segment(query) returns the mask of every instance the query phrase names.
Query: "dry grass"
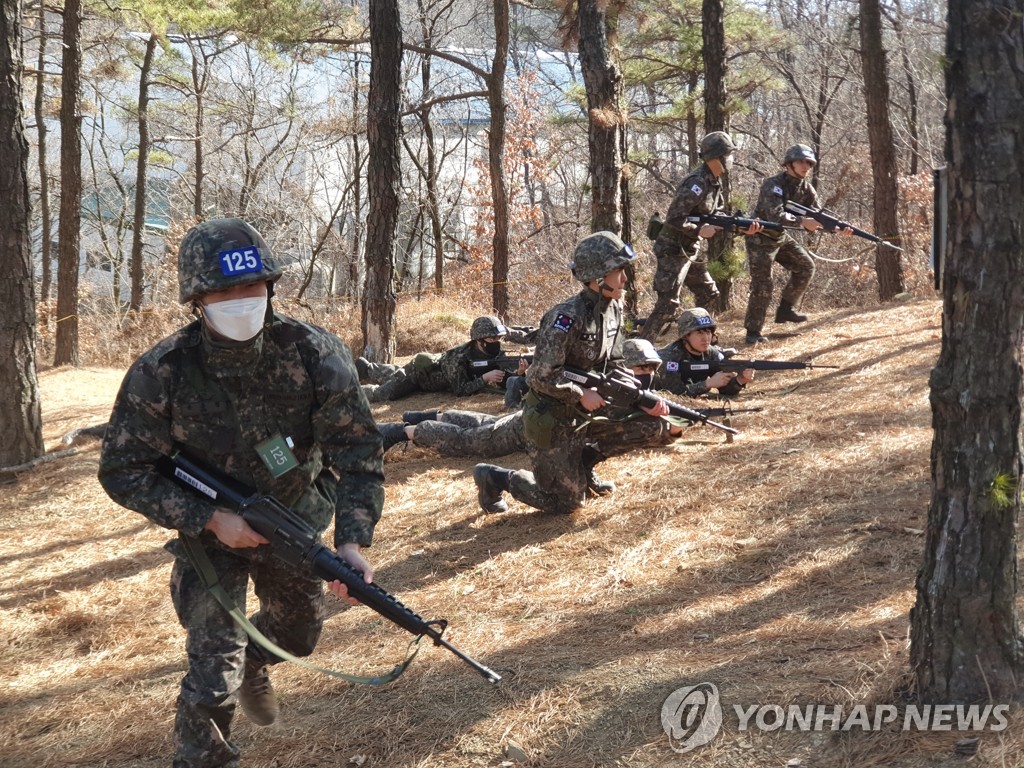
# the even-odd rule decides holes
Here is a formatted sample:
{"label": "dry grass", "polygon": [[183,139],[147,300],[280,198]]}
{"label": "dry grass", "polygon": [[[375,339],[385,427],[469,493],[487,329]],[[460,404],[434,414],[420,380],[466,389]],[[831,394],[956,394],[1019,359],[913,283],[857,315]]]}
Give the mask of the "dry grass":
{"label": "dry grass", "polygon": [[[444,651],[427,647],[403,678],[384,689],[355,688],[286,664],[274,672],[285,710],[279,725],[256,730],[239,713],[235,732],[248,766],[287,768],[346,765],[461,768],[510,765],[504,751],[511,740],[523,748],[531,766],[782,766],[798,758],[802,767],[959,766],[952,749],[964,733],[738,732],[730,705],[813,703],[845,705],[902,702],[910,682],[906,634],[929,497],[930,418],[927,380],[938,351],[940,307],[936,301],[921,300],[880,308],[820,315],[798,334],[773,341],[764,352],[778,359],[813,358],[843,369],[762,375],[744,397],[765,411],[735,417],[743,436],[731,444],[700,428],[678,447],[615,459],[601,468],[619,487],[614,497],[590,502],[572,518],[541,517],[514,503],[507,516],[480,515],[470,474],[472,460],[442,460],[420,449],[396,449],[387,456],[388,504],[371,553],[382,583],[427,617],[448,617],[452,641],[505,676],[495,689]],[[0,764],[6,767],[167,765],[177,684],[184,668],[181,636],[166,593],[170,559],[161,548],[167,534],[108,501],[95,481],[96,443],[74,457],[40,467],[0,490],[0,655]],[[121,376],[119,368],[42,371],[47,447],[55,447],[63,432],[105,419]],[[402,654],[407,638],[364,608],[332,615],[315,660],[348,670],[383,670]],[[673,752],[659,721],[662,702],[674,689],[704,681],[718,685],[727,711],[725,732],[709,745],[683,756]],[[983,733],[975,765],[1024,765],[1024,743],[1016,719],[1005,733]],[[376,408],[378,419],[440,402],[434,395]],[[486,396],[458,403],[498,412],[498,399]],[[738,341],[740,324],[726,317],[721,341]],[[461,332],[473,311],[450,321]],[[524,466],[525,456],[515,455],[507,465]]]}

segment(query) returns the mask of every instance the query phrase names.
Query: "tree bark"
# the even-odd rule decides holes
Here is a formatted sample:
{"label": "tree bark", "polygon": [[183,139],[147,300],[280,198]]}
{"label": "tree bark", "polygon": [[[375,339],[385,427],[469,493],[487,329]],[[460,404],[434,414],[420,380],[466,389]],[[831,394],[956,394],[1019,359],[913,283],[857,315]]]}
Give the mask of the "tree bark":
{"label": "tree bark", "polygon": [[150,33],[146,47],[140,75],[138,114],[139,147],[137,160],[132,243],[130,263],[131,286],[129,307],[131,311],[137,311],[142,307],[144,270],[143,263],[143,250],[145,227],[146,196],[150,143],[148,114],[149,92],[149,79],[157,42],[156,34]]}
{"label": "tree bark", "polygon": [[370,0],[371,67],[367,111],[367,127],[369,160],[367,173],[368,209],[366,252],[366,273],[361,322],[365,357],[376,362],[390,362],[394,357],[396,345],[393,333],[396,299],[394,281],[394,247],[399,209],[401,125],[400,118],[402,38],[398,0]]}
{"label": "tree bark", "polygon": [[[724,0],[702,0],[702,56],[704,63],[704,97],[705,113],[704,126],[705,134],[715,131],[728,131],[729,117],[727,108],[726,71],[726,48],[724,22]],[[732,237],[723,231],[708,241],[708,261],[714,263],[723,262],[732,246]],[[719,310],[726,309],[730,303],[732,279],[718,279],[719,295]],[[724,174],[720,179],[722,185],[723,201],[727,208],[730,204],[730,186],[728,174]]]}
{"label": "tree bark", "polygon": [[[874,233],[896,245],[900,245],[900,236],[897,219],[898,203],[898,171],[889,110],[889,89],[885,50],[882,41],[880,0],[861,0],[860,15],[861,52],[874,194]],[[876,254],[876,273],[878,279],[880,300],[887,301],[906,290],[900,252],[884,246],[878,246]]]}
{"label": "tree bark", "polygon": [[1015,603],[1017,591],[1016,522],[1021,510],[1022,440],[1021,402],[1024,395],[1024,240],[1019,217],[1024,204],[1024,82],[1020,67],[1024,36],[1019,13],[990,0],[950,0],[946,53],[947,69],[946,156],[950,189],[948,246],[945,255],[942,344],[939,361],[930,378],[934,435],[931,459],[933,484],[923,565],[918,574],[916,603],[911,615],[911,660],[922,701],[949,703],[1019,699],[1024,691],[1024,653]]}
{"label": "tree bark", "polygon": [[621,235],[623,224],[623,133],[625,129],[625,117],[622,110],[623,88],[623,75],[615,57],[613,46],[617,24],[616,5],[593,0],[579,0],[578,7],[580,67],[587,95],[588,111],[589,172],[591,183],[591,227],[593,231],[610,231]]}
{"label": "tree bark", "polygon": [[45,67],[48,36],[46,21],[46,2],[40,2],[38,9],[38,19],[40,36],[37,60],[36,87],[34,107],[37,133],[37,157],[40,182],[40,192],[39,201],[41,236],[41,276],[40,299],[44,306],[50,297],[52,277],[51,268],[51,248],[52,230],[49,185],[49,173],[47,165],[47,138],[48,130],[44,107],[45,99]]}
{"label": "tree bark", "polygon": [[41,426],[41,413],[35,363],[36,318],[31,246],[29,193],[27,175],[29,149],[24,133],[22,90],[23,66],[21,4],[19,0],[0,0],[0,148],[0,154],[5,160],[0,166],[0,271],[0,356],[5,362],[0,368],[0,441],[0,466],[23,463],[42,455],[44,448]]}
{"label": "tree bark", "polygon": [[494,219],[492,278],[492,302],[495,313],[504,320],[508,318],[509,211],[507,183],[504,165],[504,155],[507,107],[504,94],[504,85],[509,49],[509,0],[494,0],[495,48],[491,71],[487,82],[490,113],[490,128],[488,140],[490,180]]}
{"label": "tree bark", "polygon": [[79,362],[78,311],[80,255],[81,196],[82,186],[81,163],[81,69],[82,61],[81,38],[82,9],[80,0],[66,0],[63,13],[62,100],[60,113],[61,131],[61,196],[58,235],[58,290],[54,365],[72,364],[77,366]]}

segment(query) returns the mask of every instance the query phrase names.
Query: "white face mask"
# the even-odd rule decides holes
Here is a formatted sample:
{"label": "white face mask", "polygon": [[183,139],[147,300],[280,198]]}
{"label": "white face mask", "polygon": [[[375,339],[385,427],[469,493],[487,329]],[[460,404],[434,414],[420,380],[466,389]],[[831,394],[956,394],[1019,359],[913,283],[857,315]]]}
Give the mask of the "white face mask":
{"label": "white face mask", "polygon": [[235,299],[203,305],[203,314],[211,329],[222,336],[235,341],[248,341],[255,337],[262,329],[267,309],[267,297],[261,297]]}

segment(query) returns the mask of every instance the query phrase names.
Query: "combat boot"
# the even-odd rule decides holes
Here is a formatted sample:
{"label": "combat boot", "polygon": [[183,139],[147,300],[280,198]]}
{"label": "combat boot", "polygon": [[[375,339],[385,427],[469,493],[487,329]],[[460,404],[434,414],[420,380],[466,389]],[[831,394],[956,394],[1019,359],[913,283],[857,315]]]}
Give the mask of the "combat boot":
{"label": "combat boot", "polygon": [[775,323],[801,323],[807,320],[807,316],[796,312],[791,303],[781,300],[775,316]]}
{"label": "combat boot", "polygon": [[275,722],[279,714],[279,705],[270,682],[268,665],[263,665],[247,660],[244,666],[244,676],[242,684],[238,692],[239,703],[250,721],[259,726],[268,726]]}
{"label": "combat boot", "polygon": [[478,489],[478,502],[482,510],[487,513],[500,513],[507,512],[508,508],[507,504],[502,498],[502,493],[508,490],[508,470],[490,464],[482,463],[474,468],[473,477]]}
{"label": "combat boot", "polygon": [[406,425],[415,425],[425,421],[437,421],[440,413],[438,410],[430,410],[428,411],[405,411],[403,414],[403,420]]}
{"label": "combat boot", "polygon": [[370,362],[364,357],[361,356],[356,358],[354,362],[360,382],[363,382],[369,379],[370,369]]}
{"label": "combat boot", "polygon": [[608,496],[615,492],[615,484],[611,481],[603,481],[597,478],[594,469],[596,465],[606,458],[594,448],[590,446],[585,446],[582,455],[582,460],[586,478],[588,491],[595,496]]}
{"label": "combat boot", "polygon": [[383,450],[385,452],[395,445],[399,443],[408,441],[408,437],[405,431],[405,425],[401,423],[386,423],[377,425],[378,432],[383,436]]}
{"label": "combat boot", "polygon": [[760,331],[748,331],[744,341],[744,345],[750,345],[767,342],[769,339],[761,334]]}

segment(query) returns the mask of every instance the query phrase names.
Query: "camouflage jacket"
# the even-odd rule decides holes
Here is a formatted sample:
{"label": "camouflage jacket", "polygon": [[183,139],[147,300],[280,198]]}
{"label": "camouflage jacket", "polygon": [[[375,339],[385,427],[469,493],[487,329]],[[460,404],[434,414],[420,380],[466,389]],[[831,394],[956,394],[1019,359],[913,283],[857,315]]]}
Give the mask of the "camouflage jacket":
{"label": "camouflage jacket", "polygon": [[[484,390],[499,392],[504,391],[502,387],[493,387],[484,382],[480,377],[487,368],[474,368],[470,362],[490,359],[489,356],[480,351],[475,342],[471,341],[448,350],[440,356],[438,364],[447,383],[447,389],[458,396],[468,396]],[[512,342],[526,344],[527,340],[535,338],[538,330],[530,328],[510,328],[505,339]],[[507,354],[503,350],[497,354]]]}
{"label": "camouflage jacket", "polygon": [[706,164],[702,164],[679,183],[654,246],[656,253],[661,253],[674,248],[681,249],[691,257],[697,254],[700,225],[686,222],[686,218],[692,215],[713,213],[719,210],[723,204],[723,194],[720,180],[713,174]]}
{"label": "camouflage jacket", "polygon": [[[670,392],[674,394],[695,397],[708,394],[710,390],[705,383],[708,377],[705,373],[696,379],[686,376],[686,364],[690,362],[719,361],[727,359],[722,349],[716,346],[711,346],[706,353],[698,354],[689,351],[681,339],[657,351],[663,362],[656,375],[653,388]],[[744,387],[733,378],[725,386],[718,388],[719,394],[730,396],[738,395]]]}
{"label": "camouflage jacket", "polygon": [[622,358],[622,304],[616,300],[609,301],[588,288],[584,288],[580,293],[550,310],[544,316],[540,324],[533,362],[527,372],[527,383],[535,394],[575,406],[584,392],[577,384],[565,380],[562,374],[562,367],[569,366],[585,370],[603,370],[606,363],[617,364]]}
{"label": "camouflage jacket", "polygon": [[[113,500],[162,526],[198,536],[215,510],[215,505],[167,480],[154,469],[155,461],[177,449],[184,449],[195,458],[264,493],[272,494],[322,532],[334,517],[336,547],[351,541],[368,547],[383,506],[382,440],[361,390],[348,346],[327,331],[275,314],[273,323],[250,345],[240,347],[213,342],[196,320],[144,353],[127,372],[118,394],[103,444],[98,479]],[[290,441],[298,466],[274,479],[258,454],[256,446],[276,435]]]}
{"label": "camouflage jacket", "polygon": [[[820,204],[815,190],[807,179],[800,179],[784,171],[763,181],[760,189],[759,198],[753,215],[762,220],[786,224],[784,205],[789,200],[808,207],[819,208]],[[759,236],[775,240],[785,237],[787,233],[770,232],[764,231]]]}

